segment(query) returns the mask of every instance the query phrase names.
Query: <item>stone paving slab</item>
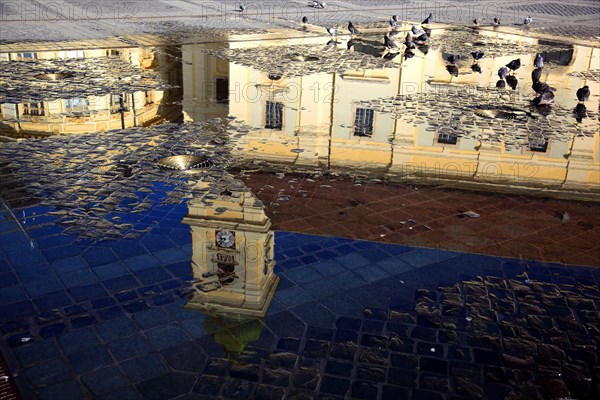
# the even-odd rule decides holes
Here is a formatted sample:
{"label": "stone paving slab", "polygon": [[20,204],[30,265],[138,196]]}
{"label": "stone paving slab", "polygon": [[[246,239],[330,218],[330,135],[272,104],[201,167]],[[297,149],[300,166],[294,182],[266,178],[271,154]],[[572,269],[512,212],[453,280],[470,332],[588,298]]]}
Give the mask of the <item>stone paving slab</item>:
{"label": "stone paving slab", "polygon": [[[600,266],[600,225],[598,217],[598,204],[493,193],[461,191],[409,184],[385,184],[376,180],[354,180],[337,177],[255,174],[245,176],[244,181],[264,203],[276,229],[323,235],[329,234],[358,239],[523,258]],[[461,213],[471,210],[482,216],[475,219],[464,217]],[[563,223],[562,217],[566,211],[570,217],[569,223]],[[282,200],[282,193],[288,195],[287,200]]]}

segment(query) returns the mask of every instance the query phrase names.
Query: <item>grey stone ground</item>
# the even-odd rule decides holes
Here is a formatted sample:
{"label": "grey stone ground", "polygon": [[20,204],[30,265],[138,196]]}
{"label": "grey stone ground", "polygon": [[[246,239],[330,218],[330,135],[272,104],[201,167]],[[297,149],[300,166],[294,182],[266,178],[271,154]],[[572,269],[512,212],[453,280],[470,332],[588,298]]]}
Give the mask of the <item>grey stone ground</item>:
{"label": "grey stone ground", "polygon": [[138,0],[115,1],[97,0],[0,0],[0,43],[8,43],[41,40],[85,40],[144,33],[166,33],[181,32],[207,33],[212,29],[224,28],[229,30],[298,27],[302,17],[307,15],[310,23],[321,26],[341,25],[350,19],[359,23],[387,21],[392,14],[398,14],[401,20],[421,21],[430,12],[434,13],[434,22],[451,23],[469,23],[474,18],[481,19],[483,24],[490,23],[495,16],[499,17],[504,25],[521,24],[527,15],[534,17],[530,30],[547,32],[557,35],[566,35],[598,41],[600,37],[600,0],[550,1],[489,1],[465,0],[419,1],[359,0],[329,1],[324,9],[311,8],[307,0],[275,1],[246,1],[246,11],[239,12],[239,0]]}

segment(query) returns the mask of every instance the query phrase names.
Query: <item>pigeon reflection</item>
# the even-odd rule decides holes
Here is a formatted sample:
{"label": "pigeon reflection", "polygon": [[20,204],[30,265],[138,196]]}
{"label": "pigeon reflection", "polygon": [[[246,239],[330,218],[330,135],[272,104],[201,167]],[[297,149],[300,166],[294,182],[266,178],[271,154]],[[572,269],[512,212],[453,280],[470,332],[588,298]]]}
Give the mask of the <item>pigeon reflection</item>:
{"label": "pigeon reflection", "polygon": [[516,90],[516,88],[518,84],[518,79],[513,75],[508,75],[506,78],[506,82],[511,89]]}
{"label": "pigeon reflection", "polygon": [[451,76],[457,77],[459,73],[458,67],[456,65],[452,64],[446,66],[446,70],[450,73]]}
{"label": "pigeon reflection", "polygon": [[587,109],[584,103],[578,103],[575,108],[574,111],[574,116],[577,122],[581,123],[583,119],[587,117]]}

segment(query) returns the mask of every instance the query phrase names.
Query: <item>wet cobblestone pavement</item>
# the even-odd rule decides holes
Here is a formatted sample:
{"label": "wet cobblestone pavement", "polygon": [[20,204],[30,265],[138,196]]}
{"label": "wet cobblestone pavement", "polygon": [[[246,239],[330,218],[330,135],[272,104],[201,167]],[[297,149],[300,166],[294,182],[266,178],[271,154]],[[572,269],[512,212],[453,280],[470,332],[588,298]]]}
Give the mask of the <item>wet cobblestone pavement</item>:
{"label": "wet cobblestone pavement", "polygon": [[[326,14],[296,1],[299,10],[311,8],[310,24],[240,9],[237,2],[204,4],[205,16],[197,21],[161,20],[184,13],[194,19],[198,4],[190,0],[171,5],[159,0],[140,12],[140,20],[120,22],[144,33],[171,31],[157,43],[155,37],[113,37],[101,51],[126,46],[119,59],[100,57],[64,59],[38,51],[53,60],[33,60],[33,54],[15,51],[28,44],[14,44],[0,76],[2,112],[13,116],[0,145],[0,349],[8,367],[0,382],[15,384],[23,400],[195,399],[534,400],[600,398],[600,220],[597,199],[598,136],[597,47],[520,36],[527,28],[513,25],[506,34],[487,29],[434,27],[429,48],[420,46],[412,56],[389,60],[382,39],[393,2],[366,16],[362,0],[343,1]],[[459,167],[454,187],[417,183],[401,166],[442,158],[495,169],[493,174],[467,176]],[[106,108],[124,91],[134,101],[128,125],[124,108],[107,113],[107,124],[98,126],[92,115],[68,115],[62,107],[70,97],[103,96]],[[556,3],[506,4],[516,22],[526,10],[539,18],[593,18],[598,10],[585,3],[568,8]],[[530,73],[537,52],[545,55],[544,79],[557,87],[556,103],[541,111],[531,106]],[[518,55],[524,64],[507,79],[520,89],[494,87],[497,69]],[[59,135],[43,124],[57,114],[75,133],[88,130],[79,118],[88,118],[94,133]],[[464,55],[483,47],[487,56],[472,66],[446,62],[450,53]],[[587,109],[574,116],[575,91],[585,83],[593,87]],[[51,85],[18,78],[40,73],[69,75]],[[105,20],[76,35],[105,36],[116,27]],[[466,183],[496,185],[498,193],[459,190]],[[13,139],[30,133],[21,123],[52,136],[42,140]],[[344,30],[351,17],[366,34],[350,39]],[[179,123],[162,123],[164,107],[178,112]],[[406,94],[404,84],[430,85],[434,90]],[[124,128],[151,109],[147,127]],[[344,34],[328,38],[321,26],[338,26]],[[514,181],[496,181],[502,165]],[[72,28],[58,23],[56,37]],[[248,93],[268,96],[250,102]],[[407,13],[420,18],[422,7]],[[471,15],[463,14],[460,21],[470,23]],[[51,108],[36,101],[55,101]],[[11,38],[28,28],[15,28]],[[290,96],[292,84],[301,95]]]}

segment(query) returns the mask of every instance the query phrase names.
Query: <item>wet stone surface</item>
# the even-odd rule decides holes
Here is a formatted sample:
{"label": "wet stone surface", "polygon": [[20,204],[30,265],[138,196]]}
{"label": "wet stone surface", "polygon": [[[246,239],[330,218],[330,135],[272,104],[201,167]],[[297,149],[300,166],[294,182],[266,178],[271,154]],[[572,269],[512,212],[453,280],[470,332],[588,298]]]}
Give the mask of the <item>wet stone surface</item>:
{"label": "wet stone surface", "polygon": [[[195,123],[184,125],[166,124],[155,127],[150,131],[145,128],[134,128],[97,134],[93,136],[56,136],[48,139],[4,144],[0,149],[0,161],[2,181],[0,185],[0,196],[11,207],[18,208],[34,204],[41,208],[49,208],[46,219],[65,228],[65,233],[93,239],[112,238],[134,238],[150,230],[153,223],[152,218],[145,218],[159,205],[182,204],[184,200],[194,195],[192,187],[200,178],[215,183],[227,178],[225,171],[232,161],[229,154],[235,140],[242,135],[238,130],[248,131],[248,128],[236,122],[217,119],[202,123]],[[182,171],[162,169],[155,164],[162,157],[180,154],[197,155],[212,162],[212,166],[207,170],[201,170],[198,175],[187,175]]]}
{"label": "wet stone surface", "polygon": [[395,63],[363,53],[343,50],[332,46],[304,45],[280,46],[275,47],[265,46],[249,49],[223,49],[216,51],[208,51],[209,53],[237,64],[248,66],[282,76],[293,77],[319,73],[338,73],[348,70],[378,69],[399,66]]}
{"label": "wet stone surface", "polygon": [[[33,60],[25,62],[12,62],[0,61],[0,103],[18,103],[43,100],[51,101],[63,98],[67,92],[71,98],[102,96],[111,93],[118,93],[153,90],[163,90],[171,87],[161,79],[160,74],[154,71],[141,69],[117,57],[99,57],[97,58],[85,58],[42,60]],[[56,80],[42,79],[41,74],[69,74],[63,78]]]}
{"label": "wet stone surface", "polygon": [[427,124],[428,127],[461,137],[476,139],[491,143],[504,143],[509,150],[551,139],[566,141],[573,137],[592,137],[597,134],[600,124],[593,109],[588,112],[589,117],[586,124],[579,124],[572,115],[572,110],[556,104],[544,110],[541,116],[536,109],[532,109],[530,99],[512,94],[501,89],[484,87],[460,87],[446,86],[432,92],[413,95],[401,95],[356,103],[363,107],[367,107],[381,113],[389,113],[394,118],[410,124]]}

